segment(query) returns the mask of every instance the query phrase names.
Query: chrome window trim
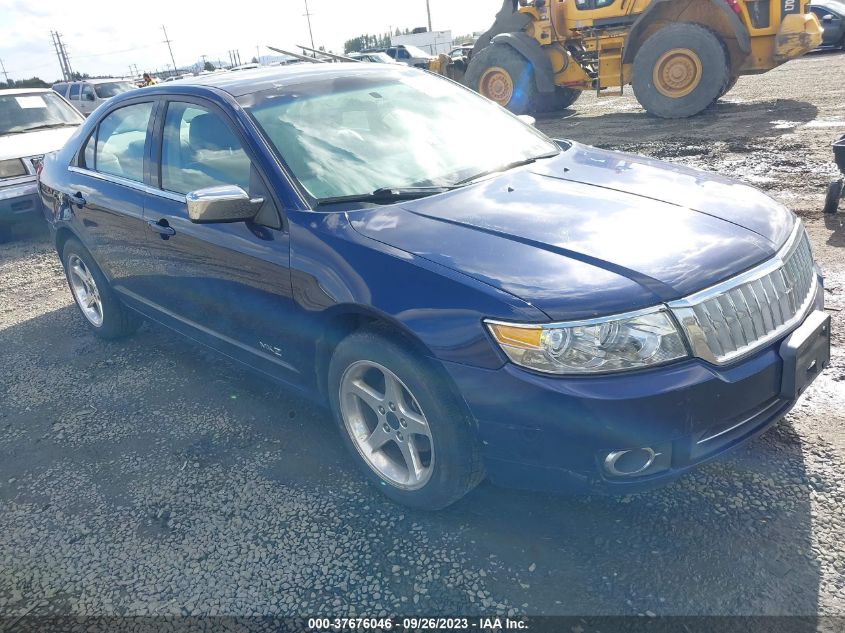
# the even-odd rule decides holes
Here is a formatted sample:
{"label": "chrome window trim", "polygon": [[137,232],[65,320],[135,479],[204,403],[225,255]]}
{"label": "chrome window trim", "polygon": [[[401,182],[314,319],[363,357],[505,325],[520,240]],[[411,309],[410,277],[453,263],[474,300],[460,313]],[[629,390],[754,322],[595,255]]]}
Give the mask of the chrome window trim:
{"label": "chrome window trim", "polygon": [[145,193],[187,204],[186,196],[155,188],[144,183],[125,178],[118,176],[93,171],[75,166],[70,166],[67,171],[99,179],[102,181],[127,187]]}

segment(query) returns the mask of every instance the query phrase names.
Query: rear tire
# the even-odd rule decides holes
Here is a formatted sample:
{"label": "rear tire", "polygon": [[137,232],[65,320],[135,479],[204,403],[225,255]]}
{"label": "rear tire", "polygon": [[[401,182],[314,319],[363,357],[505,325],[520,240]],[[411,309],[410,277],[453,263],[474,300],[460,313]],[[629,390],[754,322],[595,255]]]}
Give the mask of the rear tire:
{"label": "rear tire", "polygon": [[61,258],[71,293],[85,323],[95,336],[107,340],[113,340],[126,337],[134,333],[141,324],[141,318],[122,304],[115,294],[101,270],[85,247],[76,238],[70,238],[64,245]]}
{"label": "rear tire", "polygon": [[497,103],[517,115],[536,113],[544,95],[537,89],[534,72],[529,62],[510,46],[499,44],[491,44],[473,56],[465,76],[466,85],[480,94]]}
{"label": "rear tire", "polygon": [[701,25],[689,23],[669,24],[649,37],[636,54],[633,67],[633,88],[638,101],[649,113],[662,118],[680,118],[692,116],[704,110],[724,93],[730,82],[729,57],[723,44],[714,32]]}
{"label": "rear tire", "polygon": [[837,212],[843,192],[843,188],[845,188],[845,181],[839,180],[830,183],[828,186],[823,210],[824,214],[829,215],[835,214]]}
{"label": "rear tire", "polygon": [[463,402],[429,360],[395,338],[379,331],[359,331],[346,338],[337,346],[330,363],[328,384],[331,406],[345,444],[368,480],[384,494],[398,503],[419,509],[436,510],[451,505],[472,490],[485,477],[479,446],[472,420]]}

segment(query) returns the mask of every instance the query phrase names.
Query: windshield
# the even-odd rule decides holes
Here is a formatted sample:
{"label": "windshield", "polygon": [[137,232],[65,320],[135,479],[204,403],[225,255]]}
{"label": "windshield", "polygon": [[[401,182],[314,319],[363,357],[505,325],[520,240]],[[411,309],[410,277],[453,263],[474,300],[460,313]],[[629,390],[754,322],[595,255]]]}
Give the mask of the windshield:
{"label": "windshield", "polygon": [[23,132],[51,127],[74,126],[81,124],[84,119],[79,113],[54,93],[50,92],[25,94],[0,94],[0,135]]}
{"label": "windshield", "polygon": [[127,81],[118,81],[120,82],[100,83],[96,84],[95,87],[96,93],[99,98],[106,99],[110,98],[129,91],[135,89],[135,86],[131,83]]}
{"label": "windshield", "polygon": [[469,178],[519,162],[556,154],[560,151],[555,143],[493,103],[444,79],[421,72],[388,72],[384,71],[339,77],[335,76],[245,96],[240,99],[304,189],[316,200],[363,195],[386,188],[453,186]]}

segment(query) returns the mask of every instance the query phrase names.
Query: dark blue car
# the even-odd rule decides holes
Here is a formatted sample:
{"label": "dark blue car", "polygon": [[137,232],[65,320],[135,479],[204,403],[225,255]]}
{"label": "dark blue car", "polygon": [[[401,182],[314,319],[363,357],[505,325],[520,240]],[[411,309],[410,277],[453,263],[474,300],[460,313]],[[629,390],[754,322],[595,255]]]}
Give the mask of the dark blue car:
{"label": "dark blue car", "polygon": [[766,430],[784,415],[830,360],[830,327],[823,309],[822,279],[802,224],[793,213],[751,187],[699,171],[549,138],[496,105],[445,79],[400,66],[329,64],[254,71],[177,82],[120,95],[97,110],[62,151],[45,159],[39,187],[72,292],[90,330],[106,339],[132,334],[142,318],[156,321],[330,405],[349,449],[370,479],[391,498],[416,507],[439,508],[458,500],[485,477],[514,487],[632,491],[660,484]]}

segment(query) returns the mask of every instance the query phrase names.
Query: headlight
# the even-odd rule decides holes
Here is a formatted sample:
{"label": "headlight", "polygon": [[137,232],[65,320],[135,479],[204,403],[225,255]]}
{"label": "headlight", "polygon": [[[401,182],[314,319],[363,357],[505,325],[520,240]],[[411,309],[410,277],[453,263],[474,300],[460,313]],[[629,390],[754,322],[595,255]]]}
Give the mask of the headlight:
{"label": "headlight", "polygon": [[18,159],[12,159],[10,160],[4,160],[0,161],[0,179],[11,178],[29,175],[22,160]]}
{"label": "headlight", "polygon": [[583,374],[613,372],[655,366],[687,357],[688,353],[682,337],[669,314],[662,308],[618,316],[577,322],[540,325],[529,325],[487,321],[487,326],[495,339],[510,360],[518,365],[542,372],[556,374]]}

